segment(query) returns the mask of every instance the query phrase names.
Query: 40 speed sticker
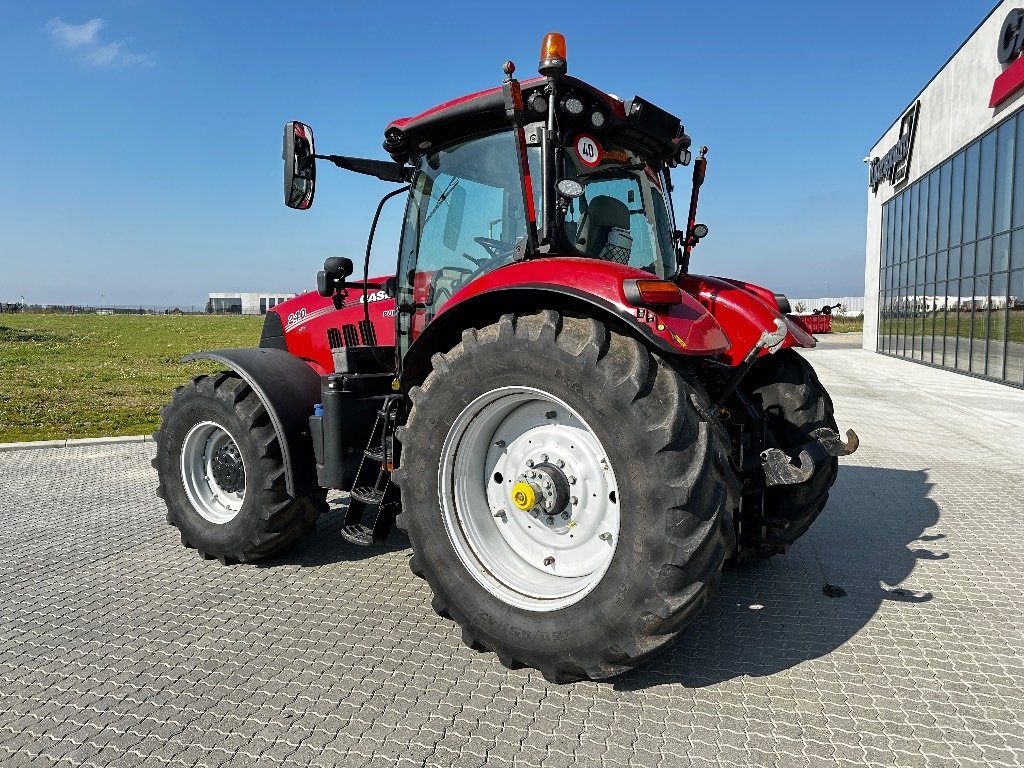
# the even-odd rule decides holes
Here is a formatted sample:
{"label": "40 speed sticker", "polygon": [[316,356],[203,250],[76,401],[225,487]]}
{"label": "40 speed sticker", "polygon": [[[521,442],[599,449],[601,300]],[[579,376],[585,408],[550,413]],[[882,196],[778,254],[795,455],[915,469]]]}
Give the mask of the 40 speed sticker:
{"label": "40 speed sticker", "polygon": [[597,141],[592,137],[586,134],[580,134],[577,138],[575,144],[575,151],[580,161],[585,165],[592,168],[598,166],[601,161],[601,148]]}

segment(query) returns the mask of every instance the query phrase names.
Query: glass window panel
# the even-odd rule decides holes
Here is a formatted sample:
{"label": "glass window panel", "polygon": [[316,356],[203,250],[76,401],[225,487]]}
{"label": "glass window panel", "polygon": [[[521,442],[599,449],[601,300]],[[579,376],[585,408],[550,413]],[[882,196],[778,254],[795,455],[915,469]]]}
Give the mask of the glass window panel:
{"label": "glass window panel", "polygon": [[921,360],[922,336],[921,289],[918,285],[913,291],[911,297],[911,325],[909,333],[910,355],[912,359]]}
{"label": "glass window panel", "polygon": [[910,259],[920,256],[925,247],[925,224],[926,212],[925,207],[922,203],[922,192],[927,203],[928,193],[928,187],[924,184],[914,184],[910,191]]}
{"label": "glass window panel", "polygon": [[923,256],[917,260],[916,269],[915,282],[919,285],[926,281],[926,265],[927,257]]}
{"label": "glass window panel", "polygon": [[949,242],[951,246],[960,245],[962,241],[963,209],[965,162],[965,153],[961,152],[953,158],[951,165],[950,218],[950,229]]}
{"label": "glass window panel", "polygon": [[992,242],[992,248],[991,271],[994,272],[1006,271],[1009,267],[1010,233],[1002,233],[994,238]]}
{"label": "glass window panel", "polygon": [[936,280],[945,280],[947,275],[947,267],[948,253],[945,251],[940,251],[936,257]]}
{"label": "glass window panel", "polygon": [[961,248],[957,247],[958,248],[951,248],[949,254],[947,276],[950,278],[960,278],[960,268]]}
{"label": "glass window panel", "polygon": [[889,205],[882,206],[881,214],[882,218],[881,223],[881,238],[879,251],[880,255],[880,266],[885,267],[888,263],[888,251],[890,239],[888,229],[888,221]]}
{"label": "glass window panel", "polygon": [[917,203],[918,209],[918,214],[917,219],[918,223],[917,254],[922,255],[926,252],[927,246],[927,236],[929,205],[929,183],[928,176],[916,183],[918,199]]}
{"label": "glass window panel", "polygon": [[1009,341],[1007,345],[1005,360],[1006,381],[1019,385],[1024,384],[1024,270],[1017,270],[1009,273],[1007,324],[1007,337]]}
{"label": "glass window panel", "polygon": [[[1016,152],[1013,176],[1013,200],[1012,205],[1013,211],[1012,218],[1014,227],[1024,226],[1024,150]],[[1024,121],[1019,114],[1015,121],[1016,125],[1016,146],[1024,148]]]}
{"label": "glass window panel", "polygon": [[995,191],[993,231],[998,233],[1009,229],[1011,225],[1012,211],[1012,189],[1015,158],[1016,132],[1016,124],[1014,120],[1009,120],[999,127],[997,135],[997,150],[995,176]]}
{"label": "glass window panel", "polygon": [[951,173],[951,161],[946,161],[939,170],[939,187],[937,221],[937,248],[941,250],[947,248],[949,244],[949,220]]}
{"label": "glass window panel", "polygon": [[942,365],[953,368],[955,361],[956,339],[956,318],[951,312],[951,303],[950,294],[952,290],[950,283],[939,283],[939,288],[942,294],[942,301],[940,310],[942,318],[943,350],[942,357]]}
{"label": "glass window panel", "polygon": [[991,271],[991,263],[992,241],[991,237],[983,240],[979,240],[976,245],[975,274],[980,275],[986,274]]}
{"label": "glass window panel", "polygon": [[902,196],[898,196],[892,203],[893,229],[893,263],[898,263],[900,256],[902,237]]}
{"label": "glass window panel", "polygon": [[939,199],[939,171],[933,171],[928,178],[928,205],[927,230],[926,253],[934,253],[937,248],[938,215]]}
{"label": "glass window panel", "polygon": [[999,379],[1004,379],[1004,366],[1006,343],[1007,315],[1007,297],[1008,277],[1006,273],[992,275],[989,288],[989,319],[987,374],[992,377]]}
{"label": "glass window panel", "polygon": [[979,177],[977,237],[989,237],[992,233],[994,206],[996,146],[996,131],[991,131],[981,141],[980,168]]}
{"label": "glass window panel", "polygon": [[957,369],[967,371],[971,370],[971,322],[973,313],[971,307],[973,292],[973,278],[961,279],[958,291],[957,312],[958,317],[957,346],[957,356],[956,365]]}
{"label": "glass window panel", "polygon": [[971,277],[976,274],[975,265],[975,243],[970,243],[963,246],[961,252],[961,263],[960,276],[964,278]]}
{"label": "glass window panel", "polygon": [[924,278],[925,282],[931,283],[935,281],[937,255],[933,253],[925,256],[925,261]]}
{"label": "glass window panel", "polygon": [[963,241],[968,242],[974,240],[977,235],[978,194],[978,164],[980,152],[980,145],[976,143],[966,149],[964,180]]}
{"label": "glass window panel", "polygon": [[904,287],[908,285],[908,262],[902,262],[899,266],[899,271],[897,281],[897,287]]}
{"label": "glass window panel", "polygon": [[1009,260],[1009,269],[1024,268],[1024,230],[1015,230],[1011,235],[1011,246]]}

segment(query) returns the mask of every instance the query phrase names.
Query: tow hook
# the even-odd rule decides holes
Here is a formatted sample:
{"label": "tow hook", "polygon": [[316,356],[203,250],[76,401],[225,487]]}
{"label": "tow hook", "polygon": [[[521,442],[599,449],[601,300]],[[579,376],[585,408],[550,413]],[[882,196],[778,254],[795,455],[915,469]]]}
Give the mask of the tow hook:
{"label": "tow hook", "polygon": [[796,484],[805,482],[813,476],[816,466],[816,458],[847,456],[855,452],[859,446],[859,438],[853,430],[848,430],[845,443],[835,430],[826,427],[814,430],[810,434],[811,440],[802,447],[797,456],[798,464],[794,464],[792,458],[779,448],[770,448],[761,452],[762,465],[765,475],[767,486]]}
{"label": "tow hook", "polygon": [[846,434],[847,439],[844,443],[838,432],[829,428],[825,427],[814,430],[810,434],[824,449],[831,456],[835,457],[851,455],[859,448],[859,438],[851,428]]}
{"label": "tow hook", "polygon": [[805,449],[798,454],[799,466],[792,464],[791,459],[785,452],[777,448],[770,448],[761,452],[762,465],[765,475],[767,486],[797,484],[809,480],[815,471],[815,464],[809,453]]}

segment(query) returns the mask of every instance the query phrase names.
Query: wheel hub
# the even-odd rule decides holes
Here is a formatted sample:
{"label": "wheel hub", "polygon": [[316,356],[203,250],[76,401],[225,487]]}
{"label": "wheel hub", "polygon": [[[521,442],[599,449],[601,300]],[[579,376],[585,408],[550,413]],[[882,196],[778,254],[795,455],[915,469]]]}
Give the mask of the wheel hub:
{"label": "wheel hub", "polygon": [[599,583],[614,556],[619,532],[618,486],[607,453],[591,427],[564,401],[536,388],[513,386],[496,389],[477,398],[457,418],[444,442],[439,471],[439,500],[449,536],[468,572],[484,587],[508,603],[527,610],[553,611],[577,602]]}
{"label": "wheel hub", "polygon": [[245,482],[244,469],[240,453],[234,442],[221,445],[215,452],[211,461],[211,468],[215,480],[222,490],[228,493],[236,493],[244,488]]}

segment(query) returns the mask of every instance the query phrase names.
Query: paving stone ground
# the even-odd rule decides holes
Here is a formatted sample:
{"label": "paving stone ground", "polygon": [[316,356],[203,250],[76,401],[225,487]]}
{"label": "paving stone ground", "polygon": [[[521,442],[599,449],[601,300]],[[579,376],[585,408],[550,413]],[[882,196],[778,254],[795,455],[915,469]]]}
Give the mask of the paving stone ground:
{"label": "paving stone ground", "polygon": [[264,564],[223,567],[181,547],[155,495],[150,443],[0,452],[0,764],[7,766],[384,766],[797,765],[1019,766],[1024,758],[1024,392],[865,352],[837,341],[806,353],[833,394],[840,425],[858,430],[863,448],[844,463],[825,514],[787,555],[744,570],[728,570],[716,600],[670,651],[630,673],[606,682],[551,686],[532,670],[510,671],[461,645],[456,628],[431,612],[428,587],[410,574],[406,539],[373,556],[340,540],[338,511],[323,519],[317,535]]}

